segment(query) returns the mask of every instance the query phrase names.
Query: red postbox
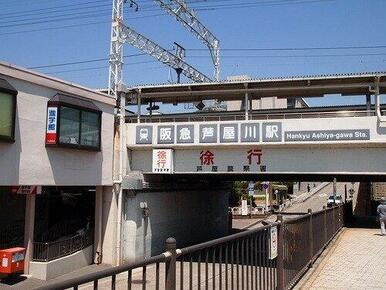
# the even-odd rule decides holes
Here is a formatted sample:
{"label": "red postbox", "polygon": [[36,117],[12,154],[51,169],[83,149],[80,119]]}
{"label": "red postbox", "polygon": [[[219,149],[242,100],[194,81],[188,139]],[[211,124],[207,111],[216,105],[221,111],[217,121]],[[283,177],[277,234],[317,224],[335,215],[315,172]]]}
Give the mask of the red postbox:
{"label": "red postbox", "polygon": [[7,274],[11,274],[15,273],[22,272],[24,271],[25,249],[26,248],[18,247],[14,247],[16,248],[12,248],[0,250],[0,273]]}

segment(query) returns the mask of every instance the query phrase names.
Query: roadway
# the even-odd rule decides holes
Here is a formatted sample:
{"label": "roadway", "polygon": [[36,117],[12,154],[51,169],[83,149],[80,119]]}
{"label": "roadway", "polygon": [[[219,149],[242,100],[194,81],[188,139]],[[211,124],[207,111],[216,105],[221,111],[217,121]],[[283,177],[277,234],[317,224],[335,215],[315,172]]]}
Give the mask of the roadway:
{"label": "roadway", "polygon": [[[295,199],[294,203],[285,209],[284,212],[293,213],[307,213],[308,209],[310,209],[314,212],[322,210],[323,206],[327,206],[328,197],[332,194],[333,190],[333,183],[328,183],[326,186],[320,185],[320,189],[313,191],[312,189],[308,196],[299,198],[298,203]],[[248,229],[252,229],[257,228],[263,226],[262,221],[274,222],[277,218],[277,214],[273,214],[266,218],[245,219],[239,220],[233,220],[233,229],[243,230]],[[345,186],[347,184],[347,191],[352,187],[352,183],[343,183],[338,182],[337,185],[337,194],[341,194],[344,200]],[[354,198],[355,198],[359,187],[359,183],[355,183],[354,188]],[[294,215],[284,215],[282,216],[286,219],[294,218]]]}
{"label": "roadway", "polygon": [[[328,197],[333,194],[333,183],[329,183],[328,185],[322,188],[313,194],[307,199],[300,203],[296,203],[291,206],[284,211],[293,213],[296,212],[307,212],[310,208],[313,212],[322,210],[327,204]],[[337,183],[337,194],[345,198],[345,185],[347,185],[347,191],[352,187],[351,183]]]}

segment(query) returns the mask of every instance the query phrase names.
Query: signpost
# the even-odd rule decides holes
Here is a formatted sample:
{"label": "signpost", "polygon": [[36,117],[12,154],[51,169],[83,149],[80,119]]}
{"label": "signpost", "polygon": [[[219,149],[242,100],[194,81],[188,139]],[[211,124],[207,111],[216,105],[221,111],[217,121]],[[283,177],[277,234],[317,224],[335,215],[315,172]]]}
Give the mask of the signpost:
{"label": "signpost", "polygon": [[248,215],[248,209],[247,200],[242,200],[241,203],[241,215],[245,216]]}
{"label": "signpost", "polygon": [[248,184],[248,192],[249,196],[253,196],[254,195],[255,187],[255,183],[252,181],[251,180]]}

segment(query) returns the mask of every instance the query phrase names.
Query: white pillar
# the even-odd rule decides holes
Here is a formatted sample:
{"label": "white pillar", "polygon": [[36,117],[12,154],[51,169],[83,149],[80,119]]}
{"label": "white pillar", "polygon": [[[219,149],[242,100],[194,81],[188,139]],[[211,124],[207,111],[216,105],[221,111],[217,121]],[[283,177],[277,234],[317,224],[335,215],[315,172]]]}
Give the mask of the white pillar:
{"label": "white pillar", "polygon": [[137,96],[137,123],[140,123],[141,122],[140,118],[141,114],[141,97],[140,92]]}
{"label": "white pillar", "polygon": [[25,219],[24,236],[24,247],[26,248],[25,261],[25,266],[24,273],[27,274],[29,273],[29,263],[32,259],[33,255],[33,249],[34,229],[35,211],[35,207],[36,195],[34,194],[27,194],[26,197]]}
{"label": "white pillar", "polygon": [[245,100],[244,102],[245,106],[244,104],[245,108],[245,120],[248,120],[249,116],[248,118],[249,104],[249,97],[248,93],[245,93]]}
{"label": "white pillar", "polygon": [[97,186],[96,188],[95,199],[95,218],[94,239],[94,263],[99,264],[102,262],[102,234],[103,212],[103,187],[101,186]]}
{"label": "white pillar", "polygon": [[117,196],[114,191],[112,186],[110,187],[103,187],[103,194],[102,198],[103,202],[102,217],[102,249],[103,257],[102,259],[103,263],[107,264],[116,265],[116,234],[117,212],[117,206],[118,208],[117,200]]}

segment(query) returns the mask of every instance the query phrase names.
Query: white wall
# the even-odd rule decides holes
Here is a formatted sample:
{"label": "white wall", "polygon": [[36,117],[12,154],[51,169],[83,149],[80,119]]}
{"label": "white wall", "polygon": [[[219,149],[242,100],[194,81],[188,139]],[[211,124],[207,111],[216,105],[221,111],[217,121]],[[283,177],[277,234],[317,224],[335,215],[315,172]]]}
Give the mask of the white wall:
{"label": "white wall", "polygon": [[[177,241],[178,248],[226,235],[228,232],[228,221],[227,217],[229,193],[229,189],[207,189],[188,190],[170,190],[146,192],[139,192],[134,196],[126,196],[124,210],[123,233],[123,253],[124,261],[131,261],[152,255],[157,255],[164,251],[165,240],[169,237],[174,237]],[[140,202],[146,202],[149,208],[149,218],[144,218],[142,210],[140,207]]]}
{"label": "white wall", "polygon": [[[266,173],[284,173],[288,174],[299,173],[369,173],[385,175],[386,153],[386,148],[335,148],[328,145],[323,148],[317,147],[291,148],[262,148],[262,154],[261,165],[266,165]],[[234,166],[234,172],[243,172],[243,166],[248,165],[247,160],[247,151],[253,147],[244,147],[240,148],[220,148],[210,149],[215,156],[213,165],[218,167],[218,172],[227,172],[227,165]],[[175,172],[186,172],[195,173],[200,162],[200,153],[202,149],[175,150],[174,166]],[[152,151],[148,150],[137,150],[132,152],[132,166],[134,170],[140,170],[146,172],[152,172]],[[250,168],[250,172],[260,172],[260,165],[252,164]],[[211,172],[212,166],[202,166],[204,172]]]}
{"label": "white wall", "polygon": [[56,185],[60,186],[69,185],[112,185],[113,120],[113,106],[98,102],[94,102],[102,111],[102,135],[101,152],[91,152],[82,150],[59,148],[45,148],[45,135],[47,103],[58,91],[14,78],[1,76],[7,80],[18,91],[15,133],[15,143],[0,142],[0,185]]}
{"label": "white wall", "polygon": [[73,271],[74,271],[92,264],[93,254],[93,245],[76,252],[70,255],[47,262],[30,262],[30,273],[34,278],[42,280],[49,280]]}

